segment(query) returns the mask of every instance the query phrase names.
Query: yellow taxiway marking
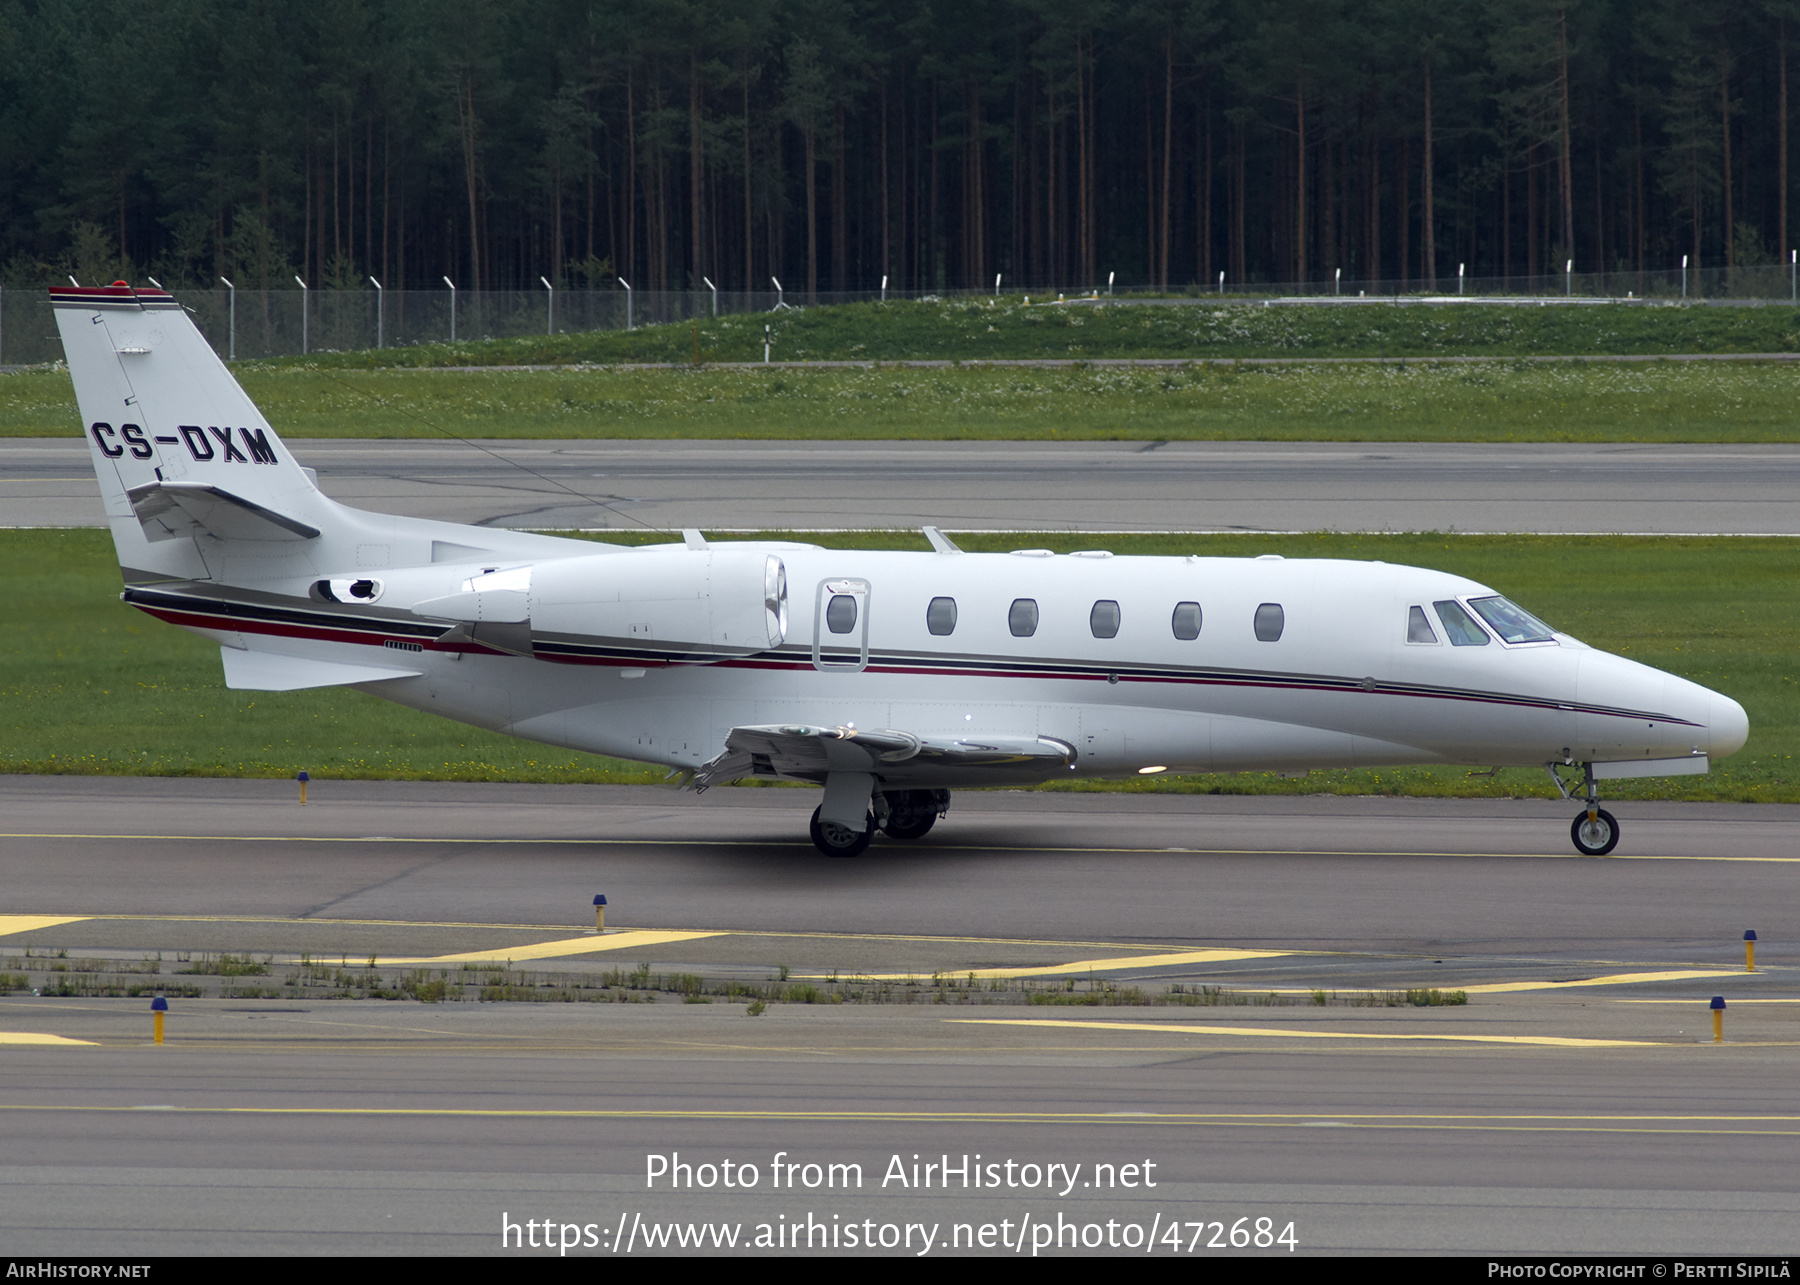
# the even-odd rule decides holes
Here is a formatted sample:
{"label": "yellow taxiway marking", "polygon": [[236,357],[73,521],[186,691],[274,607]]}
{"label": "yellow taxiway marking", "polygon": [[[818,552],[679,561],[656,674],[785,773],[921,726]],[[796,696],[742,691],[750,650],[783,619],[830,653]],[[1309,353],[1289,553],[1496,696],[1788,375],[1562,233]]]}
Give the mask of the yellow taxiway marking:
{"label": "yellow taxiway marking", "polygon": [[553,958],[656,945],[720,935],[705,931],[644,931],[589,935],[538,943],[428,957],[385,959],[387,964],[445,964],[469,962],[495,962]]}
{"label": "yellow taxiway marking", "polygon": [[91,916],[19,915],[0,915],[0,936],[4,936],[33,931],[69,923],[81,922]]}
{"label": "yellow taxiway marking", "polygon": [[1044,1027],[1058,1029],[1076,1028],[1115,1031],[1121,1030],[1248,1037],[1370,1040],[1441,1041],[1584,1048],[1619,1047],[1658,1047],[1656,1042],[1541,1036],[1515,1036],[1424,1033],[1388,1033],[1325,1031],[1293,1028],[1221,1026],[1168,1023],[1138,1023],[1052,1019],[945,1019],[962,1024]]}
{"label": "yellow taxiway marking", "polygon": [[[154,915],[103,912],[69,918],[66,922],[94,921],[148,923],[230,923],[338,927],[348,926],[365,927],[441,928],[533,932],[554,931],[574,926],[501,922],[434,921],[243,915],[165,914]],[[949,935],[741,929],[722,930],[677,930],[691,935],[843,941],[867,941],[1054,948],[1058,949],[1175,950],[1168,944],[1042,939],[1023,939]],[[1289,950],[1272,953],[1282,955],[1340,955],[1348,952]],[[19,916],[28,919],[40,918],[46,923],[65,922],[55,917]],[[1310,993],[1311,987],[1294,993]]]}
{"label": "yellow taxiway marking", "polygon": [[51,1034],[28,1032],[12,1032],[0,1031],[0,1045],[9,1046],[29,1045],[42,1046],[93,1046],[95,1041],[81,1040]]}
{"label": "yellow taxiway marking", "polygon": [[[1187,964],[1281,957],[1294,952],[1218,948],[1174,953],[1081,960],[1068,963],[1028,967],[942,970],[946,976],[972,976],[978,979],[992,979],[1079,974],[1103,970],[1164,967]],[[855,973],[855,977],[873,980],[902,980],[921,976],[917,970],[909,973]]]}
{"label": "yellow taxiway marking", "polygon": [[1679,970],[1671,971],[1617,974],[1584,979],[1561,981],[1535,981],[1479,984],[1439,989],[1455,989],[1471,994],[1488,994],[1601,986],[1608,986],[1706,978],[1741,977],[1746,975],[1743,971]]}
{"label": "yellow taxiway marking", "polygon": [[[932,845],[934,851],[983,852],[1019,852],[1249,856],[1284,855],[1332,857],[1367,857],[1645,861],[1702,861],[1707,862],[1800,864],[1800,856],[1715,856],[1688,854],[1630,854],[1591,859],[1574,853],[1439,851],[1392,851],[1373,849],[1219,849],[1154,846],[941,843]],[[779,849],[805,846],[803,841],[577,837],[567,838],[520,836],[465,837],[264,835],[97,834],[83,833],[0,833],[0,839],[152,841],[258,843],[450,844],[455,845],[595,846],[768,848]]]}

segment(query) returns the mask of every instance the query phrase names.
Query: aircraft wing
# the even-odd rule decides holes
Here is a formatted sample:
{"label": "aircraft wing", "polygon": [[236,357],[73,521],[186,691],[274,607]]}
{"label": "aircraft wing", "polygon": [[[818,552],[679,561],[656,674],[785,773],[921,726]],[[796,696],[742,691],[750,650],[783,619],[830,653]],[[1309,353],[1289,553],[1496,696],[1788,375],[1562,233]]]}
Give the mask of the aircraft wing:
{"label": "aircraft wing", "polygon": [[924,736],[892,729],[866,730],[846,726],[774,725],[737,727],[728,734],[725,751],[700,768],[687,786],[698,793],[713,785],[750,776],[822,782],[832,772],[870,773],[889,786],[999,785],[1033,783],[1069,771],[1077,756],[1074,746],[1053,738],[1030,735],[972,736]]}

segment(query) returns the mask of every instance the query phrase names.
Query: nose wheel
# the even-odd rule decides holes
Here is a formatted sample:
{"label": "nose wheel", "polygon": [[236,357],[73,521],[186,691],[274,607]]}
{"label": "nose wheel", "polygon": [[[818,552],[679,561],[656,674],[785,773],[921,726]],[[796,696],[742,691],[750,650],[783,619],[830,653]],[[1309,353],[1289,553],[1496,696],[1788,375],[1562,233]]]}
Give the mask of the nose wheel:
{"label": "nose wheel", "polygon": [[[1585,808],[1574,820],[1571,826],[1571,836],[1574,847],[1584,856],[1606,856],[1616,848],[1620,837],[1620,828],[1616,819],[1598,805],[1598,789],[1592,763],[1582,764],[1585,787]],[[1548,763],[1546,769],[1565,800],[1575,797],[1558,771],[1556,763]]]}
{"label": "nose wheel", "polygon": [[1606,856],[1617,846],[1620,835],[1620,827],[1611,813],[1597,807],[1590,810],[1585,810],[1576,817],[1571,826],[1571,835],[1575,848],[1585,856]]}

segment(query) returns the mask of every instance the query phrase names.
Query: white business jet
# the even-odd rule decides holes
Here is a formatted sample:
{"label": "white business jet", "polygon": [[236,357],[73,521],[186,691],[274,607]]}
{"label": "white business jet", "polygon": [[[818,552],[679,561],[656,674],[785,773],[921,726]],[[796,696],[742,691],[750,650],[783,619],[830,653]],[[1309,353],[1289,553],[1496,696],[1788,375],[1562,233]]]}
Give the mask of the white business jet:
{"label": "white business jet", "polygon": [[1571,836],[1584,855],[1612,852],[1620,827],[1597,799],[1602,779],[1701,773],[1745,744],[1748,718],[1733,699],[1562,635],[1484,585],[1441,572],[1374,562],[1111,556],[1108,552],[968,554],[928,527],[933,553],[839,551],[806,544],[712,543],[690,530],[679,543],[637,548],[356,511],[321,494],[169,293],[115,285],[50,291],[131,606],[220,642],[227,686],[264,691],[340,686],[530,740],[677,768],[695,790],[749,776],[821,783],[811,838],[829,856],[857,856],[876,833],[916,840],[945,813],[954,787],[1023,786],[1061,778],[1444,763],[1545,766],[1566,798],[1585,790]]}

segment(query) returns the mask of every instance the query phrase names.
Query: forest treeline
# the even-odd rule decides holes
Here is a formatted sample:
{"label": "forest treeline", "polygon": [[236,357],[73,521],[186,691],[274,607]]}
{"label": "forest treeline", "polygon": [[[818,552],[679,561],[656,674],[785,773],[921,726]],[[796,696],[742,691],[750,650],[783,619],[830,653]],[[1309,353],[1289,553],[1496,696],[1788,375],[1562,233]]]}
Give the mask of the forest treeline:
{"label": "forest treeline", "polygon": [[0,271],[11,285],[153,273],[171,287],[230,277],[241,287],[390,285],[615,287],[761,289],[778,276],[789,291],[985,288],[1001,273],[1009,287],[1202,284],[1382,278],[1428,286],[1452,277],[1594,272],[1786,262],[1790,251],[1788,45],[1800,29],[1800,0],[662,0],[322,0],[303,6],[271,0],[0,0]]}

